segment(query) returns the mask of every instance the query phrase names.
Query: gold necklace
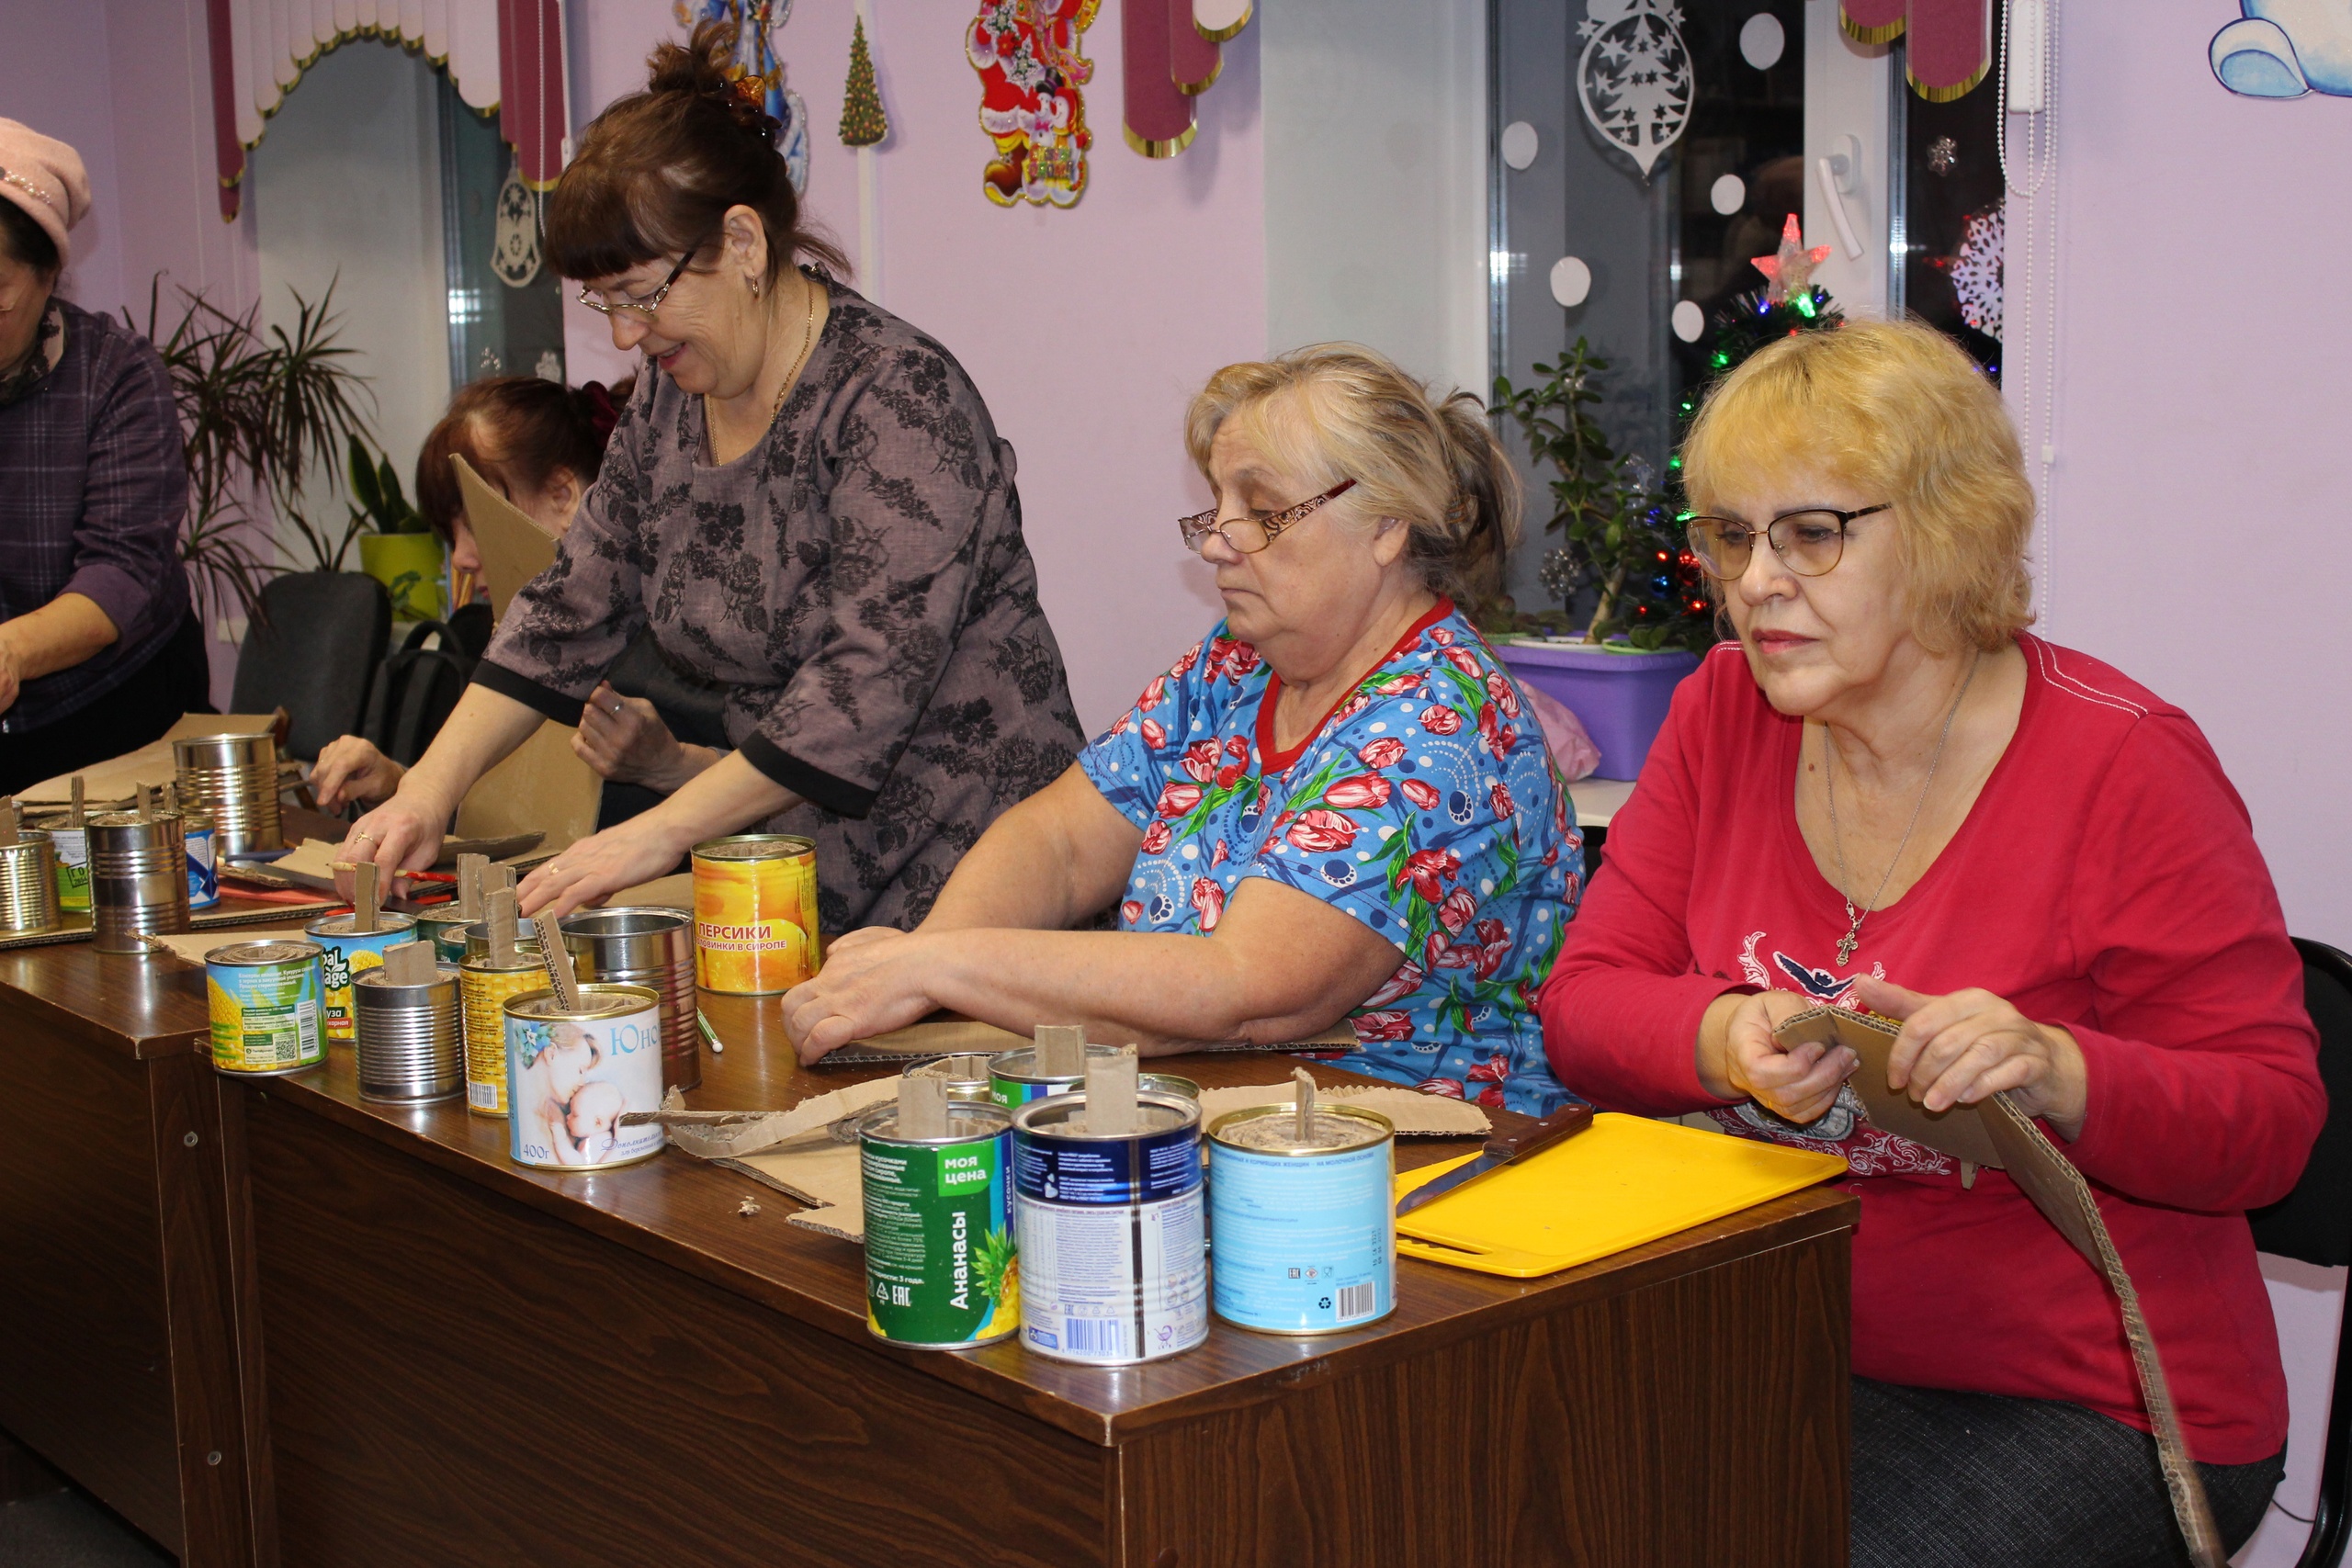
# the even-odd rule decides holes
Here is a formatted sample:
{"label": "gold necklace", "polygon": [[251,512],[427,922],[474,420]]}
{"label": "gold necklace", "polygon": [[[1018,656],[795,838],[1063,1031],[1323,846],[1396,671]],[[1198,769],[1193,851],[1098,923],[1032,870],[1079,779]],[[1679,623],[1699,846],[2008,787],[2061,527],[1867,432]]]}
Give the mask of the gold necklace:
{"label": "gold necklace", "polygon": [[[771,426],[780,414],[785,400],[813,348],[814,323],[819,296],[818,286],[804,274],[803,278],[808,293],[808,310],[804,324],[804,337],[798,352],[782,382],[772,404],[770,419]],[[711,428],[711,407],[708,395],[705,393],[702,398],[707,432]]]}

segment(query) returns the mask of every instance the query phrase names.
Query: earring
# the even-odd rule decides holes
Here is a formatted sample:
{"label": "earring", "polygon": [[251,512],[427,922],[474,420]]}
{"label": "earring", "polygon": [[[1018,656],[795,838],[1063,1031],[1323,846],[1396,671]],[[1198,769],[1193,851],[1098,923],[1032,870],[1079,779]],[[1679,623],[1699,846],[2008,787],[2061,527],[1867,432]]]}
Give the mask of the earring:
{"label": "earring", "polygon": [[757,278],[749,279],[749,286],[751,293],[753,299],[759,299],[761,292],[761,284]]}

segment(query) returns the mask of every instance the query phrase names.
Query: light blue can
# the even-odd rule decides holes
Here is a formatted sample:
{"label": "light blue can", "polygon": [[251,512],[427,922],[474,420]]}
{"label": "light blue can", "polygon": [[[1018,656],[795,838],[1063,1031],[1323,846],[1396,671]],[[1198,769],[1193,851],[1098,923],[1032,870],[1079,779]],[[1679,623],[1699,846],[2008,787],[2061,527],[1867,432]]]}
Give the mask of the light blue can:
{"label": "light blue can", "polygon": [[1316,1106],[1306,1139],[1298,1138],[1295,1108],[1272,1105],[1227,1113],[1212,1125],[1208,1137],[1215,1150],[1208,1185],[1216,1247],[1211,1305],[1218,1317],[1243,1328],[1275,1334],[1315,1335],[1354,1329],[1384,1319],[1395,1309],[1396,1276],[1393,1205],[1393,1125],[1378,1113],[1348,1105]]}

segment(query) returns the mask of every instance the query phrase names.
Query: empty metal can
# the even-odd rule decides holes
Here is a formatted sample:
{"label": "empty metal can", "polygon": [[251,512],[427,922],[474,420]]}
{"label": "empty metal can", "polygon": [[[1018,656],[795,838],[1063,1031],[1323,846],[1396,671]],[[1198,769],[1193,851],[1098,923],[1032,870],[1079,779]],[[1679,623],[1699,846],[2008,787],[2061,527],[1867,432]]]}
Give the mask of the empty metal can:
{"label": "empty metal can", "polygon": [[902,1070],[902,1077],[936,1077],[946,1079],[948,1099],[953,1102],[994,1103],[989,1056],[983,1054],[960,1054],[911,1063]]}
{"label": "empty metal can", "polygon": [[463,1090],[464,1076],[457,974],[437,964],[433,980],[411,985],[395,984],[380,966],[353,976],[352,994],[356,1015],[358,1089],[362,1099],[416,1102],[452,1098]]}
{"label": "empty metal can", "polygon": [[41,931],[59,923],[54,848],[49,833],[38,830],[21,830],[16,843],[0,847],[0,930],[10,933]]}
{"label": "empty metal can", "polygon": [[234,942],[211,949],[206,955],[211,1060],[217,1070],[242,1076],[277,1076],[318,1066],[326,1059],[322,1014],[322,948],[315,943],[288,941]]}
{"label": "empty metal can", "polygon": [[60,826],[47,829],[54,852],[58,906],[61,912],[88,912],[91,908],[87,835],[86,829]]}
{"label": "empty metal can", "polygon": [[1363,1325],[1387,1316],[1395,1308],[1393,1124],[1376,1112],[1351,1105],[1317,1104],[1305,1140],[1297,1136],[1295,1107],[1279,1104],[1223,1114],[1209,1129],[1216,1160],[1208,1188],[1216,1240],[1212,1303],[1216,1315],[1243,1327],[1268,1333],[1314,1336]]}
{"label": "empty metal can", "polygon": [[277,757],[273,735],[262,733],[200,736],[175,740],[173,747],[178,795],[183,803],[195,806],[214,818],[220,853],[232,856],[254,851],[284,849],[280,818]]}
{"label": "empty metal can", "polygon": [[812,976],[820,966],[820,923],[815,849],[811,840],[789,835],[749,834],[718,839],[695,846],[692,852],[697,981],[705,989],[729,995],[778,995]]}
{"label": "empty metal can", "polygon": [[658,997],[662,1043],[662,1081],[664,1088],[694,1089],[701,1083],[700,1038],[696,1023],[695,965],[691,913],[673,908],[646,906],[582,909],[562,919],[559,928],[582,980],[647,987]]}
{"label": "empty metal can", "polygon": [[95,950],[109,953],[142,953],[150,951],[140,939],[146,933],[187,931],[189,912],[183,819],[175,813],[160,812],[144,820],[130,811],[100,814],[87,819]]}
{"label": "empty metal can", "polygon": [[[1031,1045],[1000,1053],[991,1059],[991,1098],[1010,1110],[1047,1096],[1082,1091],[1085,1086],[1084,1074],[1058,1076],[1046,1073],[1037,1068],[1038,1050]],[[1142,1073],[1138,1075],[1138,1091],[1173,1095],[1198,1103],[1201,1090],[1197,1082],[1173,1074]],[[1121,1052],[1118,1046],[1090,1043],[1085,1049],[1088,1061],[1114,1059]]]}
{"label": "empty metal can", "polygon": [[217,907],[220,899],[216,826],[210,818],[202,814],[182,810],[189,906],[192,909]]}
{"label": "empty metal can", "polygon": [[503,1118],[510,1112],[507,1099],[506,1026],[505,1003],[513,998],[548,989],[548,977],[537,943],[531,943],[527,953],[519,953],[515,964],[501,966],[487,955],[466,958],[458,967],[468,1111],[475,1114]]}

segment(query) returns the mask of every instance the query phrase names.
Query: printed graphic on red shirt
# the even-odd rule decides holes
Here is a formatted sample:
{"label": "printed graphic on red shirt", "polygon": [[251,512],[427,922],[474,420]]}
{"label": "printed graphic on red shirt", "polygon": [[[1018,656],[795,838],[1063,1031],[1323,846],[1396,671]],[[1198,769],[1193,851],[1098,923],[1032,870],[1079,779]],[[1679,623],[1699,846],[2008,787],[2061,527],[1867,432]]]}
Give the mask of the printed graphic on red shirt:
{"label": "printed graphic on red shirt", "polygon": [[[1707,1113],[1730,1134],[1842,1156],[1856,1176],[1939,1176],[1957,1174],[1957,1163],[1950,1156],[1867,1122],[1860,1097],[1850,1084],[1842,1087],[1831,1109],[1810,1123],[1791,1123],[1751,1100],[1736,1106],[1714,1108]],[[1777,949],[1770,952],[1769,967],[1758,953],[1768,932],[1757,930],[1747,937],[1739,959],[1745,981],[1765,989],[1792,990],[1826,1004],[1857,1008],[1850,992],[1858,976],[1838,978],[1827,967],[1816,967]],[[1886,979],[1883,964],[1873,964],[1871,972],[1875,978]]]}

